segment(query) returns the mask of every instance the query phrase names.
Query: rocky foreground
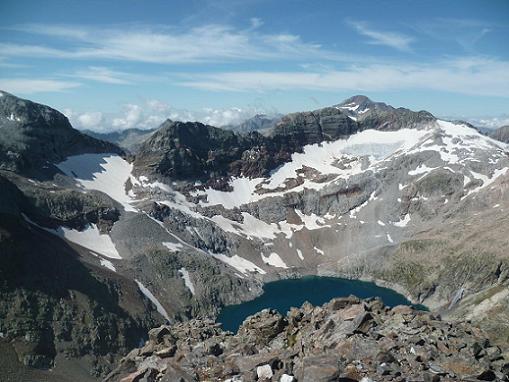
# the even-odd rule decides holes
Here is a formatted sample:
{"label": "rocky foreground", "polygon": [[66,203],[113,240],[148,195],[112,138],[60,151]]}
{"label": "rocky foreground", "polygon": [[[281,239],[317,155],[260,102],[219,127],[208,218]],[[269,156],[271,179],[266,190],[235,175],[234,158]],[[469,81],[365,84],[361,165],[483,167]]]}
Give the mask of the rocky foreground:
{"label": "rocky foreground", "polygon": [[224,331],[214,321],[198,319],[183,323],[155,328],[149,332],[149,339],[142,348],[135,349],[122,359],[119,366],[105,379],[109,382],[162,381],[313,381],[509,381],[509,347],[502,348],[491,344],[483,332],[468,322],[446,322],[433,313],[418,311],[408,306],[386,307],[379,299],[361,300],[355,297],[335,298],[319,308],[306,303],[299,309],[293,308],[285,317],[273,310],[265,310],[246,319],[236,334]]}

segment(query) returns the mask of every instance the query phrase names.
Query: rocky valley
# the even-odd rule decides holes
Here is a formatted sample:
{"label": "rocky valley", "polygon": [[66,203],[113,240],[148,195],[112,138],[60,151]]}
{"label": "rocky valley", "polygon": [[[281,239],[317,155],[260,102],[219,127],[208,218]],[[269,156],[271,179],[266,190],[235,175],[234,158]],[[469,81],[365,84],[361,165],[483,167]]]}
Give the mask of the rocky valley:
{"label": "rocky valley", "polygon": [[[0,367],[6,380],[111,381],[275,380],[279,381],[508,380],[509,364],[509,149],[501,135],[486,136],[468,124],[437,119],[431,113],[392,107],[360,95],[320,110],[294,113],[248,127],[227,130],[199,123],[167,120],[155,131],[96,137],[113,140],[114,144],[78,132],[59,111],[0,91]],[[247,319],[235,335],[221,330],[214,320],[221,308],[259,297],[266,282],[308,275],[329,276],[372,281],[396,290],[415,303],[424,304],[430,312],[417,312],[408,307],[387,308],[377,299],[338,298],[319,308],[306,304],[289,312],[264,311]]]}

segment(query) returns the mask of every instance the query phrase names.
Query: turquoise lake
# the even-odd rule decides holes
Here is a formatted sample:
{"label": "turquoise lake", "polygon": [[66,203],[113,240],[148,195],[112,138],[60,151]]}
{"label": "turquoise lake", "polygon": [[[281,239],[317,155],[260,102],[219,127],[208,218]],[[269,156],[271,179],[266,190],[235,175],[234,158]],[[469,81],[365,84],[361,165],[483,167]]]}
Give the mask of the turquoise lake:
{"label": "turquoise lake", "polygon": [[[315,305],[321,305],[336,297],[342,297],[354,295],[360,298],[380,297],[387,306],[406,305],[413,305],[404,296],[391,289],[380,287],[371,282],[328,277],[309,276],[298,279],[289,279],[272,282],[265,284],[263,294],[253,300],[241,304],[228,306],[222,309],[216,321],[222,323],[223,329],[235,332],[244,320],[249,316],[265,308],[272,308],[284,314],[292,307],[300,307],[306,300]],[[417,304],[416,308],[422,310],[427,308]]]}

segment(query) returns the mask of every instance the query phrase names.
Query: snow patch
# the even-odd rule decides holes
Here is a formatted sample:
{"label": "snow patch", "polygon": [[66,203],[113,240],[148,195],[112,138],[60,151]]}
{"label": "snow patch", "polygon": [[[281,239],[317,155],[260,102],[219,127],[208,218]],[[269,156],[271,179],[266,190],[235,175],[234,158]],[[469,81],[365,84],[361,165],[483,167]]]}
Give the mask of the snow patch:
{"label": "snow patch", "polygon": [[424,174],[436,169],[437,168],[432,168],[428,167],[424,164],[420,164],[415,170],[408,171],[408,175],[413,176],[421,174]]}
{"label": "snow patch", "polygon": [[125,183],[130,176],[133,166],[118,155],[114,154],[83,154],[69,157],[64,161],[56,165],[58,168],[68,176],[74,178],[85,190],[97,190],[103,192],[122,205],[126,211],[137,211],[131,204],[132,198],[127,195],[125,188]]}
{"label": "snow patch", "polygon": [[95,224],[90,224],[82,231],[66,228],[68,227],[59,227],[55,229],[44,227],[36,223],[24,214],[22,214],[23,218],[29,223],[52,234],[56,235],[106,257],[116,259],[122,259],[108,234],[101,234],[99,230]]}
{"label": "snow patch", "polygon": [[190,277],[190,275],[186,268],[182,267],[178,272],[180,273],[184,281],[185,285],[190,291],[193,294],[191,295],[195,295],[195,288]]}
{"label": "snow patch", "polygon": [[315,247],[312,248],[316,251],[314,252],[316,252],[321,255],[325,255],[324,251],[319,248]]}
{"label": "snow patch", "polygon": [[183,248],[183,245],[180,243],[166,242],[161,243],[172,252],[176,252]]}
{"label": "snow patch", "polygon": [[304,260],[304,257],[301,250],[300,249],[296,249],[297,254],[300,259],[303,260]]}
{"label": "snow patch", "polygon": [[395,226],[400,227],[406,227],[409,222],[410,222],[411,218],[410,217],[410,213],[409,215],[408,213],[404,216],[405,217],[398,222],[391,223]]}
{"label": "snow patch", "polygon": [[168,321],[170,321],[169,315],[168,314],[162,305],[154,295],[139,281],[135,279],[134,281],[136,282],[140,290],[154,305],[159,313]]}
{"label": "snow patch", "polygon": [[288,267],[280,257],[278,254],[273,252],[274,253],[270,253],[267,257],[262,254],[261,255],[262,259],[266,264],[274,266],[274,267],[283,268],[287,269]]}
{"label": "snow patch", "polygon": [[234,255],[230,257],[226,255],[222,254],[210,254],[215,258],[231,266],[239,271],[244,274],[251,272],[257,272],[261,274],[267,274],[264,270],[257,266],[253,263],[237,255]]}
{"label": "snow patch", "polygon": [[116,272],[116,269],[111,261],[104,259],[100,259],[100,265],[101,265],[113,271],[114,272]]}

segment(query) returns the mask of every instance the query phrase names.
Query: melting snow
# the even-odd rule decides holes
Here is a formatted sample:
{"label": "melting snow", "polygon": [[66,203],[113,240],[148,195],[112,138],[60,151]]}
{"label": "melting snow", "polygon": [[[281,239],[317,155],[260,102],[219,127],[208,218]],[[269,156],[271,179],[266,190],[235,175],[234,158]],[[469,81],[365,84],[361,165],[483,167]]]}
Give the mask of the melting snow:
{"label": "melting snow", "polygon": [[390,234],[388,232],[386,235],[387,239],[390,243],[394,243],[394,242]]}
{"label": "melting snow", "polygon": [[378,220],[377,223],[381,226],[385,226],[385,223],[380,220]]}
{"label": "melting snow", "polygon": [[226,255],[222,254],[210,254],[214,257],[222,261],[231,266],[239,271],[244,274],[251,272],[257,272],[261,274],[267,274],[264,270],[257,266],[253,263],[237,255],[234,255],[230,257]]}
{"label": "melting snow", "polygon": [[183,248],[183,245],[180,243],[166,242],[161,243],[172,252],[176,252]]}
{"label": "melting snow", "polygon": [[404,216],[405,217],[398,222],[391,223],[395,226],[400,227],[406,227],[408,223],[409,223],[411,219],[410,218],[410,213],[409,215],[408,213]]}
{"label": "melting snow", "polygon": [[115,259],[122,259],[108,234],[101,234],[99,230],[95,224],[90,224],[82,231],[66,228],[68,227],[59,227],[56,229],[52,229],[38,225],[25,215],[22,214],[24,219],[31,224],[36,226],[46,231],[66,239],[67,240],[79,245],[104,256]]}
{"label": "melting snow", "polygon": [[170,321],[168,314],[164,308],[158,300],[142,283],[135,279],[135,281],[137,284],[140,290],[154,305],[159,313],[169,321]]}
{"label": "melting snow", "polygon": [[105,267],[115,272],[116,272],[116,269],[111,261],[104,259],[100,259],[100,264]]}
{"label": "melting snow", "polygon": [[482,180],[483,184],[471,190],[464,196],[461,198],[463,199],[467,197],[473,193],[476,193],[492,184],[494,182],[501,176],[505,175],[509,169],[507,166],[506,168],[498,169],[494,171],[492,176],[489,178],[486,176],[470,171],[476,178]]}
{"label": "melting snow", "polygon": [[184,281],[185,285],[190,291],[193,294],[191,295],[195,295],[195,290],[194,285],[191,280],[189,272],[183,267],[178,271],[181,275]]}
{"label": "melting snow", "polygon": [[300,249],[296,249],[297,254],[301,260],[304,260],[304,257],[301,250]]}
{"label": "melting snow", "polygon": [[340,109],[346,109],[352,111],[356,111],[359,107],[360,105],[353,103],[352,103],[342,106],[337,107]]}
{"label": "melting snow", "polygon": [[83,155],[71,156],[56,166],[68,176],[75,178],[82,187],[88,190],[97,190],[103,192],[108,195],[113,199],[122,204],[126,211],[137,211],[131,206],[132,199],[126,194],[125,183],[130,177],[133,166],[116,154],[81,154]]}
{"label": "melting snow", "polygon": [[[224,206],[225,208],[230,209],[237,207],[250,202],[251,201],[257,185],[264,180],[261,178],[251,179],[247,178],[235,178],[230,181],[229,185],[234,189],[230,192],[219,191],[209,188],[204,191],[207,196],[207,203],[202,203],[206,205],[215,205],[219,204]],[[199,193],[194,193],[194,195],[199,195]]]}
{"label": "melting snow", "polygon": [[437,168],[432,168],[428,167],[424,164],[420,164],[415,170],[408,171],[408,175],[415,176],[413,175],[425,174]]}
{"label": "melting snow", "polygon": [[288,267],[280,257],[278,254],[273,252],[274,253],[270,253],[267,257],[262,254],[261,255],[262,259],[266,264],[271,265],[275,267],[283,268],[287,269]]}
{"label": "melting snow", "polygon": [[319,248],[315,247],[312,248],[317,252],[317,253],[321,255],[325,255],[324,251]]}

